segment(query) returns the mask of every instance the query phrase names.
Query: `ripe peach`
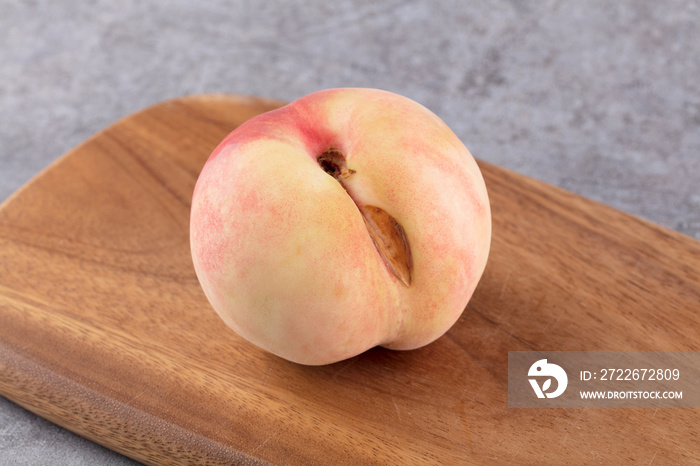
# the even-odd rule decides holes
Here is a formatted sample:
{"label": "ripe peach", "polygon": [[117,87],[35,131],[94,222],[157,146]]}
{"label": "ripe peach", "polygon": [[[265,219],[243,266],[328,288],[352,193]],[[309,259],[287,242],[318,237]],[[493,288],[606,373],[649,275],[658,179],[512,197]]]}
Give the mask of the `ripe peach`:
{"label": "ripe peach", "polygon": [[484,270],[490,246],[491,224],[489,203],[483,179],[473,156],[442,120],[421,105],[405,97],[374,89],[335,89],[316,92],[283,107],[255,117],[231,132],[212,153],[199,176],[193,195],[191,215],[191,250],[197,276],[211,305],[236,333],[269,352],[301,364],[318,365],[346,359],[377,345],[395,349],[412,349],[428,344],[445,333],[463,312]]}

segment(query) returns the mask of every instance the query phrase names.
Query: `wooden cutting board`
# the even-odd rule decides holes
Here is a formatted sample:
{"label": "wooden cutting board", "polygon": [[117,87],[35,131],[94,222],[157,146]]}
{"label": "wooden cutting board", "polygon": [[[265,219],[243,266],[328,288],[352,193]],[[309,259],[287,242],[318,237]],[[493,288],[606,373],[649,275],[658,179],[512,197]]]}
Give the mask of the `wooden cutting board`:
{"label": "wooden cutting board", "polygon": [[684,463],[700,461],[699,409],[515,409],[507,407],[507,351],[540,350],[700,350],[700,243],[599,204],[486,163],[480,163],[491,198],[493,214],[493,247],[484,277],[463,316],[446,335],[427,347],[408,352],[374,349],[349,360],[322,367],[297,366],[255,348],[231,332],[208,305],[194,273],[189,253],[188,222],[191,195],[199,170],[216,144],[232,129],[255,114],[280,106],[279,102],[231,95],[202,95],[168,101],[120,121],[63,156],[0,207],[0,394],[37,414],[116,451],[148,463],[253,463],[265,461],[288,464],[545,463]]}

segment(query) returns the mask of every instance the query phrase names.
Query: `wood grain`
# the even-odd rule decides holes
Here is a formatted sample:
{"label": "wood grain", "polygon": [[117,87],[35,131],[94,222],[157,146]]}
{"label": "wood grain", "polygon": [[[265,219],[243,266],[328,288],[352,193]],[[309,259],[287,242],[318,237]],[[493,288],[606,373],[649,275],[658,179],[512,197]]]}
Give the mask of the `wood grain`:
{"label": "wood grain", "polygon": [[65,155],[0,207],[0,394],[32,411],[83,436],[143,462],[181,464],[282,463],[286,464],[547,463],[687,463],[700,461],[698,409],[507,409],[507,354],[517,350],[700,350],[700,245],[696,241],[596,203],[486,163],[481,163],[492,203],[494,230],[492,251],[485,275],[464,315],[444,337],[423,349],[407,352],[374,349],[349,360],[322,367],[298,366],[258,350],[232,333],[209,306],[196,280],[189,253],[188,220],[191,193],[200,168],[215,145],[233,128],[254,115],[280,105],[274,101],[227,95],[202,95],[168,101],[120,121]]}

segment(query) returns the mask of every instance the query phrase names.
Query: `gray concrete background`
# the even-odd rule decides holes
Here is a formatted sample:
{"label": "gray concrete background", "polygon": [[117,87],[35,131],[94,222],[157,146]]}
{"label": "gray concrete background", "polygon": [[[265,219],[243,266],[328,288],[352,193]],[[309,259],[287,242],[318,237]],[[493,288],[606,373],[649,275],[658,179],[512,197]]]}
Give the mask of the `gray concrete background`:
{"label": "gray concrete background", "polygon": [[[0,202],[63,153],[118,119],[151,104],[185,94],[213,92],[243,93],[290,100],[322,88],[345,86],[378,87],[406,95],[429,107],[449,124],[477,157],[575,192],[700,239],[700,1],[671,0],[565,1],[365,1],[338,2],[246,1],[14,1],[0,0]],[[0,464],[126,464],[130,461],[41,419],[0,397]]]}

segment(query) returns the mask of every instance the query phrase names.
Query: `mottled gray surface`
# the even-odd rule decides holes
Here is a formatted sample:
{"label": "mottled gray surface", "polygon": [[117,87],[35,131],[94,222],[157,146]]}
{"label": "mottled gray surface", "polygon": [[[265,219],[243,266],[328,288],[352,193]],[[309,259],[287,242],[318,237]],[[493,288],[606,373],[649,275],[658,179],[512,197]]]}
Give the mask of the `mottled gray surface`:
{"label": "mottled gray surface", "polygon": [[[407,1],[299,2],[267,1],[90,1],[0,1],[0,201],[4,199],[52,161],[106,125],[148,105],[185,94],[209,92],[245,93],[290,100],[322,88],[345,86],[379,87],[409,96],[439,114],[467,144],[474,156],[581,194],[700,239],[700,1],[553,1],[521,2]],[[0,464],[121,464],[129,461],[55,426],[0,398]]]}

